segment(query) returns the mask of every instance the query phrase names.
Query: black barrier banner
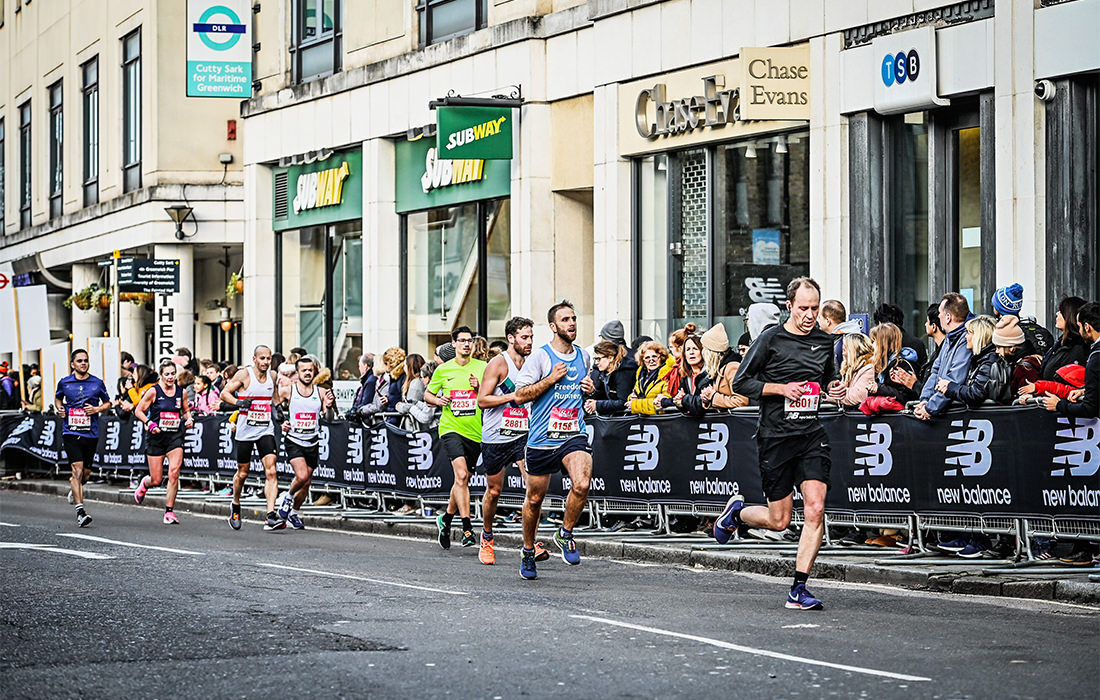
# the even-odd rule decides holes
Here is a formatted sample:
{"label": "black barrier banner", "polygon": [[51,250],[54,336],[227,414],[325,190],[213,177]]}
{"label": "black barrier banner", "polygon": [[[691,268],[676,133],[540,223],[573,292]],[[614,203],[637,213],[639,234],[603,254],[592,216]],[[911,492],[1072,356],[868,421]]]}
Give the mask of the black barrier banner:
{"label": "black barrier banner", "polygon": [[10,449],[20,451],[53,465],[67,464],[62,438],[61,422],[54,416],[38,413],[26,415],[14,415],[4,416],[0,422],[0,435],[5,436],[0,446],[0,452]]}

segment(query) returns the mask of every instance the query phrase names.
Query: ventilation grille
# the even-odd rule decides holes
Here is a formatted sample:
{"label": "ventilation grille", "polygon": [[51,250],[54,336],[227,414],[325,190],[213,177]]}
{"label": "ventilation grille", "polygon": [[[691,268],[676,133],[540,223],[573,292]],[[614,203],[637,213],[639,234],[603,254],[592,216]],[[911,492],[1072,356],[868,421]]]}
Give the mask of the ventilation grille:
{"label": "ventilation grille", "polygon": [[288,218],[289,214],[288,187],[288,172],[279,172],[274,175],[274,218],[277,220],[283,220]]}

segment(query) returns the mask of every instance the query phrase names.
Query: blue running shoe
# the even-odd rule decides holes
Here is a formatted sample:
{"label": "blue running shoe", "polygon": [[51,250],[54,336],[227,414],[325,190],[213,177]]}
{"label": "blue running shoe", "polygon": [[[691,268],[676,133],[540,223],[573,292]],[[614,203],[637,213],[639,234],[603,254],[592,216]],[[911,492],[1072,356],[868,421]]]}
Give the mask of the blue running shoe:
{"label": "blue running shoe", "polygon": [[305,525],[301,520],[298,514],[291,512],[286,519],[293,529],[300,530],[305,529]]}
{"label": "blue running shoe", "polygon": [[570,565],[580,565],[580,558],[574,538],[570,535],[569,537],[563,537],[560,527],[555,533],[554,538],[555,542],[561,550],[561,555],[564,562]]}
{"label": "blue running shoe", "polygon": [[276,511],[277,515],[283,520],[287,520],[290,512],[293,506],[293,500],[289,492],[284,492],[279,499]]}
{"label": "blue running shoe", "polygon": [[800,583],[789,591],[785,607],[790,609],[809,610],[823,610],[823,602],[811,595],[805,585]]}
{"label": "blue running shoe", "polygon": [[713,535],[716,541],[721,544],[727,543],[740,525],[740,513],[744,505],[744,498],[739,493],[730,497],[721,515],[716,519],[713,530]]}
{"label": "blue running shoe", "polygon": [[534,580],[538,578],[534,551],[529,552],[521,550],[521,564],[520,573],[522,578],[526,580]]}
{"label": "blue running shoe", "polygon": [[942,551],[950,553],[956,553],[961,551],[967,547],[970,543],[969,538],[957,537],[948,541],[943,541],[936,545],[936,548]]}

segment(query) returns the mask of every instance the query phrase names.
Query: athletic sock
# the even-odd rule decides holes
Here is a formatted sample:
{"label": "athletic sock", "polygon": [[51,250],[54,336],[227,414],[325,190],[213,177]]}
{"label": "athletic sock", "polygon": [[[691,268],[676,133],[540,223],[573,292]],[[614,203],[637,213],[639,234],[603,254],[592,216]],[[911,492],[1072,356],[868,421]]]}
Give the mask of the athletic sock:
{"label": "athletic sock", "polygon": [[267,513],[267,517],[270,519],[274,519],[277,517],[275,511],[271,511]]}
{"label": "athletic sock", "polygon": [[806,584],[810,574],[796,571],[794,577],[794,582],[791,588],[792,590],[796,587],[801,584]]}
{"label": "athletic sock", "polygon": [[526,554],[534,554],[535,551],[534,548],[528,548],[524,546],[521,551]]}
{"label": "athletic sock", "polygon": [[560,527],[560,534],[563,539],[568,539],[572,537],[572,531],[568,530],[563,527]]}
{"label": "athletic sock", "polygon": [[487,540],[493,540],[493,533],[483,530],[482,535],[483,538]]}
{"label": "athletic sock", "polygon": [[298,509],[294,508],[292,508],[290,512],[291,515],[297,516],[300,514],[299,513]]}
{"label": "athletic sock", "polygon": [[472,531],[472,527],[471,518],[467,517],[461,518],[462,528],[463,532],[468,532]]}
{"label": "athletic sock", "polygon": [[84,511],[84,505],[82,502],[74,505],[75,510],[78,514]]}
{"label": "athletic sock", "polygon": [[165,508],[165,512],[167,513],[169,512],[173,512],[173,507],[169,506],[166,506]]}
{"label": "athletic sock", "polygon": [[444,526],[449,528],[451,525],[455,514],[447,512],[443,513],[443,520]]}

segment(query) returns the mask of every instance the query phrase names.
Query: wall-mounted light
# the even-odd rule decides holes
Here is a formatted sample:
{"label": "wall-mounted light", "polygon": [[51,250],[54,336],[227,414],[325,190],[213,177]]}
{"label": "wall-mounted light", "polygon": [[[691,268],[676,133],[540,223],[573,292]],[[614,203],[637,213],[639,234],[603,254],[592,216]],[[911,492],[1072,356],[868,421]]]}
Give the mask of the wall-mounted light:
{"label": "wall-mounted light", "polygon": [[756,148],[754,143],[750,143],[746,148],[745,157],[747,159],[756,159],[757,155]]}
{"label": "wall-mounted light", "polygon": [[227,307],[219,307],[220,325],[221,329],[226,332],[230,331],[233,325],[231,318],[231,310]]}
{"label": "wall-mounted light", "polygon": [[787,139],[786,135],[780,135],[777,140],[776,145],[775,152],[778,154],[783,154],[788,153]]}
{"label": "wall-mounted light", "polygon": [[175,236],[177,240],[183,240],[188,236],[184,234],[182,226],[183,222],[189,217],[191,217],[196,230],[190,235],[193,236],[197,230],[197,222],[192,215],[193,209],[189,206],[177,204],[169,207],[165,207],[165,211],[176,224]]}

